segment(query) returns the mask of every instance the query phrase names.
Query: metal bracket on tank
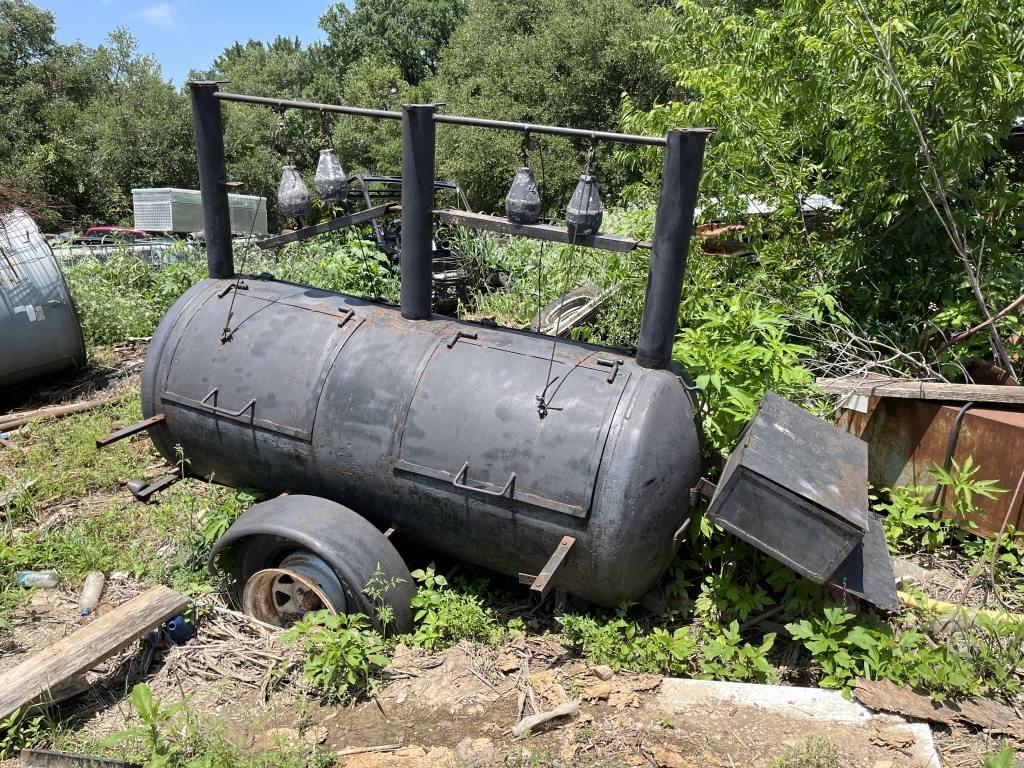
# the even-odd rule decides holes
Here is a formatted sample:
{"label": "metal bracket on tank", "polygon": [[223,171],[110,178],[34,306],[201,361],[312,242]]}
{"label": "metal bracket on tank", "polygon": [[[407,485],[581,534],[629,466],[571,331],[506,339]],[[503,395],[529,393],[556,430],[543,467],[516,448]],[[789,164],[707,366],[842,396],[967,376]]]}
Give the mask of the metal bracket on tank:
{"label": "metal bracket on tank", "polygon": [[102,437],[96,439],[96,448],[100,449],[120,440],[146,430],[155,425],[163,422],[166,418],[165,414],[161,413],[110,433]]}
{"label": "metal bracket on tank", "polygon": [[538,575],[534,576],[529,574],[519,573],[519,580],[521,584],[529,584],[531,592],[538,593],[543,602],[553,585],[553,578],[564,562],[569,552],[576,541],[574,537],[568,536],[563,536],[560,542]]}
{"label": "metal bracket on tank", "polygon": [[343,327],[354,317],[355,313],[353,309],[349,308],[339,307],[339,311],[344,312],[342,317],[338,323],[338,327],[341,328]]}
{"label": "metal bracket on tank", "polygon": [[478,334],[474,332],[457,331],[451,340],[446,343],[447,349],[452,349],[460,339],[477,340]]}
{"label": "metal bracket on tank", "polygon": [[[219,387],[214,387],[199,403],[214,412],[215,414],[227,417],[237,418],[250,411],[250,422],[255,418],[255,406],[256,400],[252,399],[238,411],[230,411],[217,405],[217,401],[219,393]],[[209,403],[212,398],[213,403]]]}
{"label": "metal bracket on tank", "polygon": [[717,489],[716,485],[706,478],[702,477],[694,487],[690,491],[690,503],[691,507],[697,505],[702,497],[710,501],[713,497]]}
{"label": "metal bracket on tank", "polygon": [[242,290],[249,290],[249,286],[245,283],[241,281],[233,282],[220,291],[217,295],[218,298],[224,298],[227,294],[233,290],[237,291]]}
{"label": "metal bracket on tank", "polygon": [[453,486],[462,490],[474,491],[488,496],[505,497],[511,497],[514,491],[515,481],[517,476],[515,472],[511,473],[510,478],[500,490],[493,490],[482,487],[472,486],[468,484],[468,473],[470,464],[467,460],[452,481]]}
{"label": "metal bracket on tank", "polygon": [[596,359],[596,364],[600,366],[609,367],[612,369],[607,379],[607,383],[611,384],[614,383],[615,379],[622,364],[621,360],[602,359]]}

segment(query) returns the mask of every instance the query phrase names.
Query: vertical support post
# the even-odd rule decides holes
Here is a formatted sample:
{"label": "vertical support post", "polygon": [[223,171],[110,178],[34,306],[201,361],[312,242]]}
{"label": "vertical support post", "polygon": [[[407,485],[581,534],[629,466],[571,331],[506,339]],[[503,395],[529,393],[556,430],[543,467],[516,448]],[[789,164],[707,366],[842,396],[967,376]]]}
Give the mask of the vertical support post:
{"label": "vertical support post", "polygon": [[664,369],[670,363],[687,261],[697,195],[708,129],[671,130],[667,137],[659,201],[655,225],[647,286],[636,359],[640,367]]}
{"label": "vertical support post", "polygon": [[402,107],[402,138],[401,249],[400,259],[401,279],[400,300],[402,317],[412,320],[429,320],[432,314],[432,258],[435,155],[435,127],[434,120],[435,104],[409,104]]}
{"label": "vertical support post", "polygon": [[233,260],[229,204],[226,184],[227,177],[220,101],[215,96],[219,88],[216,82],[190,82],[193,124],[196,145],[204,227],[209,273],[210,278],[229,278],[235,275]]}

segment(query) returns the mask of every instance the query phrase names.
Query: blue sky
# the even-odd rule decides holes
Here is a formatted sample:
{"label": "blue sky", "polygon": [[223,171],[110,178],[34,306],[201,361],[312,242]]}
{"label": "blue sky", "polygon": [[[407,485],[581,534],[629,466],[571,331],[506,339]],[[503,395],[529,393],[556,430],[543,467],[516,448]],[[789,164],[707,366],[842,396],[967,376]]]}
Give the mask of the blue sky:
{"label": "blue sky", "polygon": [[220,52],[237,40],[244,42],[250,39],[270,40],[279,35],[290,37],[298,36],[304,44],[323,37],[317,23],[324,10],[334,4],[328,0],[295,0],[283,3],[278,0],[128,0],[33,0],[34,4],[53,13],[58,27],[57,38],[62,42],[80,41],[89,46],[95,46],[104,41],[109,32],[119,26],[127,27],[138,41],[141,52],[153,54],[160,63],[165,77],[173,79],[176,85],[184,83],[191,69],[208,67]]}

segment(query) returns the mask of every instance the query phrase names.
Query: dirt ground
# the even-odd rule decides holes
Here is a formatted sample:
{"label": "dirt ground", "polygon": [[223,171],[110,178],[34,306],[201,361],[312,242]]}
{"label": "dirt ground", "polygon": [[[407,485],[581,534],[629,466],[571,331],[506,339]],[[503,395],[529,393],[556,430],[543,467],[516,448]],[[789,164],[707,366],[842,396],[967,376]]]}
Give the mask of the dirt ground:
{"label": "dirt ground", "polygon": [[[666,704],[661,676],[613,672],[578,659],[553,636],[517,636],[498,647],[464,643],[437,654],[399,646],[377,692],[370,700],[353,707],[323,705],[305,694],[294,678],[279,678],[275,670],[295,659],[294,650],[278,643],[279,633],[268,633],[245,618],[222,610],[207,613],[193,640],[160,652],[141,642],[89,673],[89,690],[61,706],[61,714],[95,740],[127,727],[131,715],[123,699],[134,682],[145,679],[157,699],[169,703],[186,697],[194,715],[216,719],[240,747],[270,747],[283,740],[318,745],[336,755],[336,765],[347,768],[530,765],[701,767],[762,766],[813,737],[829,739],[850,766],[924,768],[928,763],[915,761],[910,739],[885,720],[857,723],[825,723],[797,710],[787,713],[707,700],[691,711]],[[70,591],[38,591],[29,605],[12,616],[15,642],[2,649],[0,672],[85,623],[77,615],[77,598]],[[522,716],[551,709],[570,700],[580,702],[580,714],[548,723],[526,738],[514,739],[509,730]],[[130,584],[114,584],[108,599],[121,601],[142,589]]]}

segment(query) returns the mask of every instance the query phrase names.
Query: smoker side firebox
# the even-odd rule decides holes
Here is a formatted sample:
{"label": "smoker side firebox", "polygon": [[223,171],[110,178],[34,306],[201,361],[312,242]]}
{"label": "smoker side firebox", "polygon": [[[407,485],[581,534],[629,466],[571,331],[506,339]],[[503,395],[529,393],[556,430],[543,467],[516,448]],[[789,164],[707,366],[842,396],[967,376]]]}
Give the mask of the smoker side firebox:
{"label": "smoker side firebox", "polygon": [[[243,606],[265,620],[286,624],[314,606],[376,614],[365,588],[371,579],[382,579],[400,631],[408,628],[412,578],[389,537],[396,529],[403,538],[515,577],[542,596],[555,587],[604,606],[636,600],[659,579],[677,551],[692,512],[690,498],[704,470],[694,384],[671,358],[707,129],[672,130],[664,139],[445,115],[433,105],[406,105],[400,113],[224,93],[214,83],[191,83],[210,275],[172,306],[152,340],[143,376],[143,408],[155,446],[172,461],[179,445],[195,474],[288,495],[251,507],[216,545],[213,556],[231,547]],[[431,249],[433,210],[435,132],[451,124],[665,148],[664,168],[637,354],[431,314]],[[231,248],[221,111],[223,100],[282,109],[307,109],[402,122],[401,302],[399,307],[258,276],[236,275]],[[464,224],[589,247],[633,248],[642,244],[600,233],[559,232],[557,227],[469,215]],[[861,546],[866,528],[851,525],[830,557],[802,569],[824,578]],[[867,485],[857,467],[824,463],[813,468],[816,483],[843,471],[848,483]],[[725,495],[717,509],[738,535],[764,522],[730,515]],[[751,479],[737,470],[722,483],[739,500]],[[809,482],[801,467],[792,467],[793,482]],[[767,446],[794,438],[779,432]],[[807,566],[797,551],[789,564]]]}

